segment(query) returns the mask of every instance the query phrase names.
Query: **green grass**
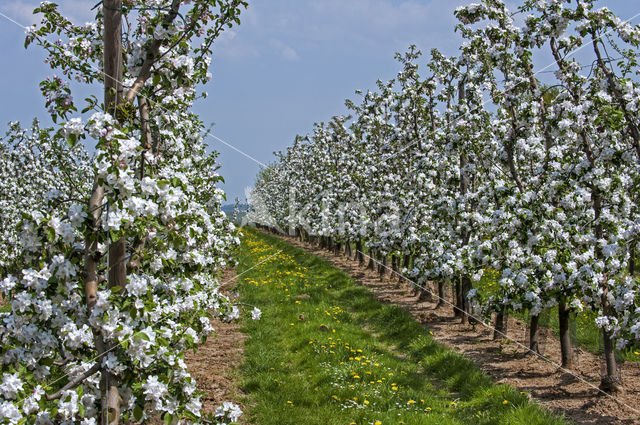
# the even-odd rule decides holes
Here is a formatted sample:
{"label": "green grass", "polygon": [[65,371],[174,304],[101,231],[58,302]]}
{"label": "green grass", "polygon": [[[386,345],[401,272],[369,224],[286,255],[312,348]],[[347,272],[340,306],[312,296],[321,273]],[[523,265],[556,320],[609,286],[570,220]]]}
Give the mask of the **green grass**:
{"label": "green grass", "polygon": [[[508,386],[496,385],[467,359],[438,345],[428,331],[401,308],[380,303],[365,288],[355,285],[352,279],[323,260],[292,247],[275,238],[245,228],[245,236],[238,253],[238,274],[250,270],[241,276],[239,289],[243,302],[256,305],[264,311],[260,321],[245,320],[244,331],[248,336],[245,345],[245,360],[241,368],[241,386],[247,394],[249,422],[262,425],[277,424],[358,424],[566,424],[565,420],[552,415],[529,401],[527,396]],[[249,269],[279,251],[283,251],[257,267]]]}
{"label": "green grass", "polygon": [[[598,355],[602,354],[603,350],[602,334],[599,328],[595,324],[596,313],[589,310],[585,310],[582,312],[572,314],[570,329],[573,341],[583,348],[590,352]],[[550,329],[558,336],[559,332],[558,307],[553,307],[545,310],[540,314],[539,322],[539,326]],[[490,272],[484,274],[481,280],[475,286],[483,296],[495,295],[498,287],[496,274]],[[631,346],[621,351],[616,351],[616,356],[619,361],[629,361],[636,362],[640,361],[640,346]],[[515,317],[528,323],[530,320],[530,313],[526,311],[509,312]]]}

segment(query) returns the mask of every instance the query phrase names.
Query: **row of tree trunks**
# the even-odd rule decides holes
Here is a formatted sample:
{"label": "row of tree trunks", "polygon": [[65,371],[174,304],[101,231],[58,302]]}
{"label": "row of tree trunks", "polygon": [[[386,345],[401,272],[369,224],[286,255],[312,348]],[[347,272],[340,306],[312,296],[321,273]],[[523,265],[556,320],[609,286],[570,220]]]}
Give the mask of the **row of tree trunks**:
{"label": "row of tree trunks", "polygon": [[[392,281],[397,278],[399,283],[406,279],[402,275],[402,269],[408,269],[411,263],[411,255],[407,253],[403,256],[391,255],[391,273],[386,273],[389,255],[384,255],[374,248],[370,248],[367,257],[369,258],[366,268],[377,272],[381,278],[387,274]],[[474,323],[472,307],[467,295],[472,288],[472,282],[467,274],[454,281],[451,296],[454,315],[464,324]],[[571,368],[575,365],[570,331],[571,309],[565,300],[559,304],[558,313],[560,333],[562,367]],[[316,237],[306,234],[306,240],[311,243],[317,243],[320,247],[338,255],[342,253],[349,258],[359,262],[359,266],[365,266],[365,258],[362,240],[355,240],[355,253],[349,242],[343,245],[329,237]],[[508,306],[503,306],[495,315],[493,339],[497,340],[508,337]],[[539,315],[531,314],[529,324],[529,348],[532,353],[541,354],[540,345],[540,336]],[[436,308],[442,307],[446,302],[445,280],[441,280],[436,283],[438,300]],[[418,297],[418,301],[432,301],[434,297],[428,287],[424,289],[414,287],[414,294]],[[617,388],[619,381],[615,380],[610,383],[611,387]],[[305,241],[305,231],[299,231],[300,239]],[[607,376],[616,375],[616,371],[607,370]],[[607,366],[615,364],[615,359],[606,362]],[[612,340],[608,338],[604,338],[605,345]],[[613,349],[605,350],[605,353],[614,353]]]}

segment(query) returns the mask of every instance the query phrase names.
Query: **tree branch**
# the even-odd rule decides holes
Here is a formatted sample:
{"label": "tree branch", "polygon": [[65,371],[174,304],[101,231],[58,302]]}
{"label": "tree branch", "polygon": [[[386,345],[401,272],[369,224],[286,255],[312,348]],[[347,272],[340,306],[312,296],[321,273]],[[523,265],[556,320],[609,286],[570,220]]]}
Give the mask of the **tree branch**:
{"label": "tree branch", "polygon": [[48,395],[46,397],[47,400],[50,401],[60,398],[65,391],[69,390],[78,386],[85,380],[100,370],[100,362],[97,362],[89,369],[80,375],[71,380],[64,386],[54,394]]}

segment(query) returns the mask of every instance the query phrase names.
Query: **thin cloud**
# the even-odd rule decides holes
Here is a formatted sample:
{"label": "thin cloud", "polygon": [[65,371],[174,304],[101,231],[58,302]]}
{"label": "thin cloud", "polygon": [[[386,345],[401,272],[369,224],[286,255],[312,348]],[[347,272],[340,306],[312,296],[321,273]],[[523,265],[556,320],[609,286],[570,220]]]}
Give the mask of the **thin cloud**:
{"label": "thin cloud", "polygon": [[278,51],[283,58],[290,61],[294,61],[299,59],[298,54],[295,49],[279,40],[273,39],[270,40],[270,44],[274,49]]}
{"label": "thin cloud", "polygon": [[6,14],[14,19],[22,25],[30,25],[39,23],[41,19],[41,14],[34,15],[33,10],[39,6],[39,2],[30,2],[16,1],[14,2],[4,2],[0,3],[0,9]]}
{"label": "thin cloud", "polygon": [[[336,54],[353,54],[371,50],[391,52],[404,49],[413,43],[428,51],[432,47],[440,47],[444,44],[456,44],[457,35],[442,38],[442,33],[452,34],[456,22],[452,12],[459,3],[439,0],[348,0],[319,0],[311,2],[274,1],[267,4],[259,2],[251,4],[248,10],[243,13],[242,24],[237,30],[237,37],[219,44],[219,53],[232,58],[254,58],[258,56],[271,55],[276,47],[280,56],[287,61],[295,61],[306,53],[329,49]],[[274,46],[273,40],[278,40],[278,46]]]}
{"label": "thin cloud", "polygon": [[[19,0],[10,2],[4,1],[0,2],[0,10],[10,16],[23,25],[39,24],[42,18],[42,14],[33,14],[34,9],[40,6],[40,1],[27,1]],[[93,19],[95,13],[91,9],[92,3],[82,0],[65,0],[59,3],[59,8],[63,16],[65,16],[70,19],[73,24],[82,24]]]}

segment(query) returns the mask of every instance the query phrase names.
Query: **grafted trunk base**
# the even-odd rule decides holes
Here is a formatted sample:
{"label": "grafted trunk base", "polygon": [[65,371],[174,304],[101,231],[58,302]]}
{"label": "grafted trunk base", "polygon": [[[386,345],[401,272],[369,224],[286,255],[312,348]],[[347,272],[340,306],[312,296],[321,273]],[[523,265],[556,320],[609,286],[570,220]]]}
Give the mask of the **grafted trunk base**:
{"label": "grafted trunk base", "polygon": [[[600,386],[599,384],[599,389],[603,391],[608,394],[621,394],[625,391],[621,380],[619,376],[614,377],[605,375],[601,379]],[[600,395],[604,394],[598,393]]]}

